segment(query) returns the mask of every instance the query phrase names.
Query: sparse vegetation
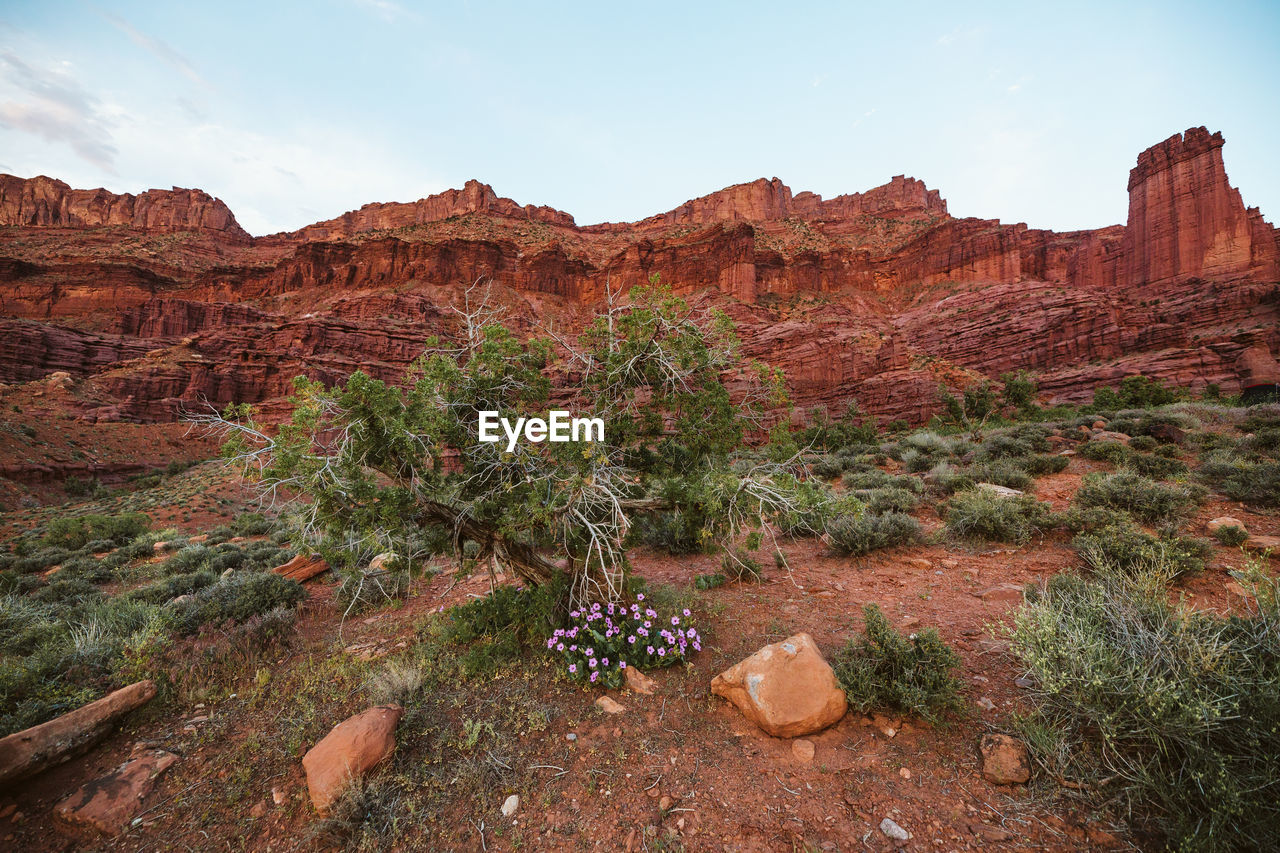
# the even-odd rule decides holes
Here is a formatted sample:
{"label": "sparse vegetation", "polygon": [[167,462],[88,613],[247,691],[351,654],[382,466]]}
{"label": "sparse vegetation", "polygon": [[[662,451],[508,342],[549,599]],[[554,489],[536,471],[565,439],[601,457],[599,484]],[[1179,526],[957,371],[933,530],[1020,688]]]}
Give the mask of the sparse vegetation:
{"label": "sparse vegetation", "polygon": [[948,530],[958,538],[1017,543],[1025,543],[1037,532],[1050,526],[1052,515],[1050,506],[1028,495],[1002,496],[981,488],[956,494],[943,506]]}
{"label": "sparse vegetation", "polygon": [[876,550],[907,544],[915,541],[920,535],[920,524],[911,516],[898,512],[889,512],[882,514],[846,515],[837,518],[828,524],[827,536],[832,553],[842,556],[860,556]]}

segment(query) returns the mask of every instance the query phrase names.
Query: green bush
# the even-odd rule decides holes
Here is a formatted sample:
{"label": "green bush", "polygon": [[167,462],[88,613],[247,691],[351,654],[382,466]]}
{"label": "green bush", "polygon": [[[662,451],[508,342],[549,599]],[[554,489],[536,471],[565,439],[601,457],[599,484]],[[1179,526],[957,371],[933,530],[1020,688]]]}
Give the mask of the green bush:
{"label": "green bush", "polygon": [[701,553],[708,549],[708,538],[702,534],[703,528],[701,520],[695,515],[675,510],[647,514],[636,517],[630,536],[633,541],[673,555]]}
{"label": "green bush", "polygon": [[793,537],[806,536],[820,536],[825,529],[828,520],[840,514],[859,511],[862,504],[851,496],[836,496],[825,483],[813,479],[796,484],[794,508],[779,514],[774,522],[782,532]]}
{"label": "green bush", "polygon": [[1262,462],[1256,464],[1244,463],[1218,483],[1219,490],[1231,499],[1258,506],[1271,507],[1280,506],[1280,462]]}
{"label": "green bush", "polygon": [[1194,488],[1160,484],[1142,475],[1130,472],[1121,472],[1109,475],[1091,474],[1086,476],[1073,501],[1084,507],[1103,507],[1124,510],[1140,520],[1152,524],[1183,515],[1199,503],[1203,495]]}
{"label": "green bush", "polygon": [[1125,377],[1116,389],[1099,386],[1095,390],[1092,408],[1101,409],[1149,408],[1175,402],[1182,396],[1178,390],[1164,386],[1160,381],[1139,375]]}
{"label": "green bush", "polygon": [[1216,529],[1213,534],[1218,541],[1222,544],[1229,547],[1238,547],[1243,545],[1249,537],[1247,530],[1241,527],[1234,525],[1226,525]]}
{"label": "green bush", "polygon": [[1022,462],[1024,469],[1033,476],[1040,476],[1059,473],[1065,470],[1070,462],[1069,457],[1053,454],[1038,454],[1029,457]]}
{"label": "green bush", "polygon": [[915,492],[893,486],[888,486],[861,493],[857,496],[866,503],[867,511],[873,514],[882,514],[888,512],[908,512],[918,506],[919,500]]}
{"label": "green bush", "polygon": [[1147,452],[1155,450],[1159,443],[1155,438],[1149,436],[1141,435],[1130,439],[1129,447],[1136,451]]}
{"label": "green bush", "polygon": [[215,584],[218,580],[218,575],[210,571],[204,571],[171,576],[134,589],[122,595],[127,600],[157,604],[162,604],[183,595],[188,595]]}
{"label": "green bush", "polygon": [[975,481],[980,483],[984,482],[1020,490],[1028,488],[1032,483],[1032,477],[1022,465],[1022,460],[1001,459],[981,463],[974,466],[970,469],[970,475]]}
{"label": "green bush", "polygon": [[1204,562],[1212,550],[1206,541],[1188,537],[1156,537],[1146,533],[1126,519],[1122,522],[1077,535],[1072,541],[1072,545],[1095,571],[1106,568],[1131,573],[1147,569],[1154,564],[1168,567],[1170,579],[1189,573],[1198,573],[1204,569]]}
{"label": "green bush", "polygon": [[827,533],[829,544],[833,553],[842,556],[859,556],[875,550],[916,542],[920,534],[920,524],[912,517],[903,513],[890,512],[883,514],[847,515],[836,518],[828,524]]}
{"label": "green bush", "polygon": [[1131,454],[1129,447],[1120,442],[1111,440],[1097,441],[1090,440],[1081,444],[1078,449],[1078,454],[1084,458],[1096,461],[1103,461],[1118,465],[1128,459]]}
{"label": "green bush", "polygon": [[957,467],[948,463],[941,463],[929,471],[927,478],[937,491],[947,495],[973,488],[976,484],[974,477],[969,470]]}
{"label": "green bush", "polygon": [[1018,543],[1026,542],[1035,532],[1051,525],[1052,515],[1050,504],[1040,502],[1028,495],[1004,497],[983,489],[976,489],[954,495],[942,508],[949,532],[960,538]]}
{"label": "green bush", "polygon": [[40,542],[46,547],[59,547],[74,551],[95,540],[109,540],[116,544],[124,544],[146,531],[148,527],[147,515],[140,513],[126,513],[114,516],[94,514],[77,517],[55,519],[48,524]]}
{"label": "green bush", "polygon": [[1140,453],[1132,453],[1124,462],[1122,467],[1126,470],[1149,477],[1157,479],[1168,479],[1187,476],[1189,472],[1187,465],[1179,460],[1158,455],[1148,455]]}
{"label": "green bush", "polygon": [[277,608],[292,607],[306,597],[306,593],[297,582],[269,572],[254,572],[233,574],[196,592],[191,599],[178,607],[175,614],[175,626],[183,633],[192,634],[202,625],[244,621],[255,615],[260,615]]}
{"label": "green bush", "polygon": [[1105,799],[1144,828],[1162,833],[1170,850],[1272,850],[1280,841],[1280,695],[1280,584],[1256,567],[1241,582],[1253,591],[1250,614],[1229,617],[1170,603],[1162,579],[1119,572],[1089,580],[1063,575],[1053,578],[1043,595],[1033,595],[1016,615],[1010,633],[1012,650],[1027,670],[1039,708],[1024,724],[1037,759],[1057,778],[1078,781],[1100,806]]}
{"label": "green bush", "polygon": [[959,656],[944,642],[935,629],[927,628],[905,637],[892,627],[880,609],[873,603],[863,608],[865,632],[862,637],[849,640],[833,659],[833,669],[853,708],[863,712],[876,708],[886,708],[918,714],[930,721],[936,721],[949,711],[961,711],[964,706],[956,673],[961,663]]}

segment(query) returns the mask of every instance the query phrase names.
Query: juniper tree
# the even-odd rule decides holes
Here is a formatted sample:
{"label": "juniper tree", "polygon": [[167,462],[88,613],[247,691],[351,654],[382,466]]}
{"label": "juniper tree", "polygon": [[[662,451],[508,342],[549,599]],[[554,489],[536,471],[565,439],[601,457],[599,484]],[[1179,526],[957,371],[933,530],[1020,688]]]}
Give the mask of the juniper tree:
{"label": "juniper tree", "polygon": [[[291,419],[274,429],[257,422],[248,405],[200,419],[227,434],[224,453],[255,479],[266,496],[287,501],[303,540],[337,564],[351,564],[388,549],[407,562],[445,551],[490,568],[505,567],[531,584],[547,583],[560,571],[569,573],[575,600],[615,598],[621,591],[627,534],[638,513],[675,511],[695,520],[707,548],[722,548],[736,560],[741,542],[758,543],[769,519],[794,510],[797,492],[806,489],[794,465],[758,453],[750,464],[734,458],[747,432],[760,435],[787,402],[780,371],[742,359],[732,324],[724,314],[675,296],[655,280],[617,301],[611,291],[605,308],[575,336],[547,328],[528,340],[513,335],[486,296],[477,306],[473,287],[458,311],[458,331],[448,339],[433,339],[399,386],[357,372],[332,388],[299,376],[294,383]],[[521,417],[546,416],[552,402],[578,416],[604,419],[603,442],[490,443],[478,440],[480,412],[492,411],[514,423]]]}

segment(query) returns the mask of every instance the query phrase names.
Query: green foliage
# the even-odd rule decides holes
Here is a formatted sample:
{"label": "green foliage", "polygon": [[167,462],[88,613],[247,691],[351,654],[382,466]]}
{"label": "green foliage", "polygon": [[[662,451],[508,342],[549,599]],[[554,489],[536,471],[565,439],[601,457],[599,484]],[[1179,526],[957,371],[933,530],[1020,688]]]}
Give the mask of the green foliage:
{"label": "green foliage", "polygon": [[809,426],[800,431],[796,438],[800,445],[829,451],[857,444],[876,444],[879,439],[878,429],[874,418],[862,414],[859,410],[856,400],[851,400],[838,420],[832,422],[825,407],[817,407],[812,411]]}
{"label": "green foliage", "polygon": [[1086,532],[1082,532],[1072,540],[1072,545],[1096,572],[1108,568],[1114,572],[1134,573],[1147,570],[1153,565],[1159,565],[1167,568],[1170,579],[1189,573],[1201,572],[1210,549],[1205,541],[1187,537],[1156,537],[1145,533],[1128,519]]}
{"label": "green foliage", "polygon": [[564,624],[569,608],[569,578],[562,573],[555,576],[552,582],[535,587],[499,586],[488,595],[449,609],[440,638],[463,647],[460,663],[463,676],[469,679],[490,678],[531,651],[538,649],[553,632]]}
{"label": "green foliage", "polygon": [[776,516],[775,523],[780,531],[793,537],[820,536],[825,530],[830,519],[842,515],[859,513],[862,509],[862,504],[854,495],[835,496],[824,483],[811,479],[794,484],[791,488],[794,498],[792,505]]}
{"label": "green foliage", "polygon": [[1176,389],[1166,387],[1158,380],[1139,375],[1125,377],[1116,389],[1100,386],[1095,389],[1092,410],[1103,410],[1149,408],[1175,402],[1183,395]]}
{"label": "green foliage", "polygon": [[307,595],[297,582],[269,572],[239,572],[222,579],[215,584],[199,589],[189,600],[174,608],[173,621],[176,629],[183,633],[191,634],[203,625],[245,621],[253,616],[264,614],[277,608],[292,608]]}
{"label": "green foliage", "polygon": [[[543,583],[561,562],[581,577],[574,594],[597,595],[618,585],[626,564],[624,536],[635,526],[637,538],[674,550],[730,548],[790,506],[800,483],[793,470],[771,461],[735,469],[731,463],[747,426],[763,425],[766,411],[787,406],[782,376],[762,365],[741,362],[731,322],[720,312],[695,309],[658,284],[632,290],[626,303],[595,319],[575,338],[522,340],[494,319],[495,309],[468,305],[464,327],[449,341],[433,340],[400,389],[358,372],[331,390],[301,377],[295,381],[292,419],[268,438],[242,406],[227,413],[232,434],[223,451],[234,458],[260,460],[263,486],[284,484],[306,496],[304,539],[335,566],[352,566],[388,549],[403,556],[407,567],[430,554],[474,544],[477,563],[494,558],[531,583]],[[550,380],[553,369],[575,378],[575,384],[562,390],[575,417],[600,418],[606,425],[604,441],[493,443],[479,440],[479,412],[489,410],[510,421],[545,415],[552,404]],[[735,405],[720,377],[735,372],[750,399]],[[645,513],[669,513],[646,524],[635,524]],[[567,405],[559,392],[554,405]]]}
{"label": "green foliage", "polygon": [[860,494],[859,497],[866,502],[867,511],[873,514],[883,514],[889,512],[905,513],[914,509],[919,504],[919,499],[916,493],[910,490],[893,486],[886,486]]}
{"label": "green foliage", "polygon": [[846,515],[835,518],[827,526],[827,536],[832,553],[842,556],[859,556],[875,550],[912,543],[920,537],[920,525],[913,517],[900,512],[890,512],[882,514]]}
{"label": "green foliage", "polygon": [[966,539],[1020,543],[1026,542],[1036,532],[1052,524],[1052,514],[1050,506],[1028,495],[1005,497],[983,489],[976,489],[954,495],[943,507],[947,528],[955,536]]}
{"label": "green foliage", "polygon": [[1097,788],[1096,799],[1121,800],[1117,809],[1165,835],[1170,848],[1182,850],[1273,850],[1280,841],[1280,735],[1280,608],[1277,604],[1277,581],[1255,565],[1240,581],[1253,593],[1249,615],[1227,617],[1170,603],[1159,567],[1148,573],[1106,572],[1091,580],[1062,575],[1053,578],[1043,595],[1033,595],[1016,615],[1010,632],[1011,649],[1027,669],[1039,707],[1027,728],[1044,736],[1028,737],[1028,743],[1053,776],[1083,783],[1086,790],[1104,777],[1113,781]]}
{"label": "green foliage", "polygon": [[1196,488],[1161,484],[1139,474],[1128,472],[1086,475],[1073,501],[1084,507],[1103,507],[1127,511],[1136,518],[1147,523],[1155,523],[1175,518],[1189,512],[1202,498],[1202,492]]}
{"label": "green foliage", "polygon": [[1001,374],[1000,379],[1003,386],[1001,396],[1004,404],[1019,412],[1025,412],[1032,408],[1035,404],[1038,387],[1033,377],[1025,371],[1009,372]]}
{"label": "green foliage", "polygon": [[1247,530],[1241,527],[1234,525],[1227,525],[1217,528],[1213,533],[1214,537],[1222,544],[1229,547],[1240,547],[1246,542],[1249,537]]}
{"label": "green foliage", "polygon": [[960,658],[942,639],[934,628],[923,629],[906,637],[893,628],[877,605],[869,604],[863,608],[864,635],[856,639],[850,639],[834,658],[833,668],[853,708],[863,712],[878,708],[886,708],[917,714],[932,722],[938,721],[945,713],[962,711],[964,705],[956,672],[961,666]]}
{"label": "green foliage", "polygon": [[148,518],[142,513],[124,513],[116,516],[93,514],[78,517],[56,518],[48,524],[40,541],[46,547],[59,547],[74,551],[95,540],[109,540],[116,544],[123,544],[146,531],[148,524]]}

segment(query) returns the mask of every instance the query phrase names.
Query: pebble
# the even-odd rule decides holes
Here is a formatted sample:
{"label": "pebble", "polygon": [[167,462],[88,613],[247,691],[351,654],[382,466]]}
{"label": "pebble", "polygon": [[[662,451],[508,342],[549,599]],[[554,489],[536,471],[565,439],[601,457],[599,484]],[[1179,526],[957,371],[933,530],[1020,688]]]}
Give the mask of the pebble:
{"label": "pebble", "polygon": [[520,803],[520,799],[518,795],[512,794],[504,801],[501,807],[501,812],[504,817],[511,817],[517,810]]}
{"label": "pebble", "polygon": [[879,828],[882,833],[893,840],[903,841],[909,840],[910,834],[903,828],[891,819],[886,817],[880,824]]}
{"label": "pebble", "polygon": [[576,733],[570,732],[565,735],[565,739],[571,742],[576,741],[578,737]]}

